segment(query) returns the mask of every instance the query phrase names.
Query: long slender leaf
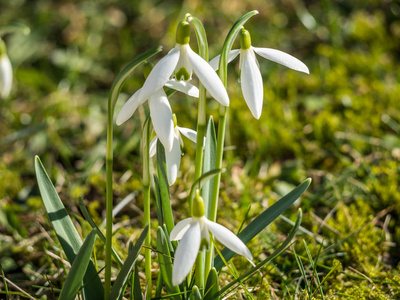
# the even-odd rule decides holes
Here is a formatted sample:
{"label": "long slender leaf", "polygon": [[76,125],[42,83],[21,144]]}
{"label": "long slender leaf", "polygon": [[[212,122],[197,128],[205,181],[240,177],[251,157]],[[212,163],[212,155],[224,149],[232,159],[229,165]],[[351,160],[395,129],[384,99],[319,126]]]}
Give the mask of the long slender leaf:
{"label": "long slender leaf", "polygon": [[93,250],[94,245],[96,236],[95,230],[92,230],[82,245],[72,265],[65,282],[60,294],[59,300],[66,300],[73,299],[78,291],[82,284],[83,278],[90,261],[91,254]]}
{"label": "long slender leaf", "polygon": [[[78,252],[82,245],[82,241],[74,225],[48,176],[38,156],[35,156],[35,170],[40,192],[48,215],[58,239],[69,261],[73,263]],[[104,289],[95,267],[92,261],[90,261],[84,277],[84,285],[83,293],[86,299],[93,300],[104,298]]]}
{"label": "long slender leaf", "polygon": [[160,190],[159,181],[157,175],[154,174],[153,179],[154,177],[154,192],[156,200],[157,217],[159,225],[160,226],[162,226],[164,223],[163,211],[162,206],[161,194]]}
{"label": "long slender leaf", "polygon": [[136,300],[142,300],[143,298],[140,285],[140,281],[138,267],[136,263],[135,266],[134,277],[133,294],[133,299]]}
{"label": "long slender leaf", "polygon": [[148,230],[148,226],[147,224],[142,232],[134,247],[130,252],[119,273],[114,283],[113,287],[109,296],[109,300],[122,299],[124,290],[125,290],[130,274],[145,240]]}
{"label": "long slender leaf", "polygon": [[[106,240],[106,238],[99,228],[97,226],[91,217],[84,204],[83,201],[82,197],[79,197],[79,206],[82,213],[85,219],[96,232],[102,242],[105,244]],[[111,249],[112,253],[112,254],[118,265],[121,267],[123,263],[121,259],[117,253],[114,248]]]}
{"label": "long slender leaf", "polygon": [[[162,275],[163,283],[164,281],[166,289],[169,294],[181,293],[180,292],[179,286],[174,286],[172,283],[172,273],[173,265],[170,251],[168,246],[168,242],[162,228],[158,226],[157,233],[157,246],[159,263],[160,271]],[[179,300],[182,298],[178,295],[174,295],[176,296],[171,296],[171,298]]]}
{"label": "long slender leaf", "polygon": [[221,295],[227,291],[233,286],[238,283],[253,275],[256,272],[267,264],[282,253],[289,245],[292,240],[295,236],[300,226],[302,219],[302,212],[299,208],[298,215],[296,222],[289,235],[285,240],[280,247],[276,249],[273,253],[264,260],[251,269],[245,273],[241,275],[236,279],[225,286],[221,289],[220,294]]}
{"label": "long slender leaf", "polygon": [[[271,206],[253,220],[244,230],[239,233],[238,237],[246,244],[281,214],[285,210],[301,196],[307,189],[311,183],[311,179],[308,178],[294,189]],[[227,262],[234,256],[234,252],[226,248],[221,251],[221,252]],[[223,265],[223,262],[219,256],[214,259],[214,265],[217,270],[221,269]]]}
{"label": "long slender leaf", "polygon": [[159,180],[159,184],[164,220],[168,230],[168,236],[172,230],[174,226],[174,222],[172,212],[171,204],[169,194],[169,187],[167,177],[166,169],[165,150],[163,146],[159,140],[157,142],[157,165]]}
{"label": "long slender leaf", "polygon": [[[213,118],[211,115],[210,117],[207,128],[206,138],[204,152],[203,169],[203,173],[206,173],[211,170],[215,169],[216,152],[217,144],[215,128]],[[205,210],[207,219],[209,218],[210,212],[210,204],[212,193],[213,179],[212,179],[205,183],[201,191],[201,194],[204,200]]]}
{"label": "long slender leaf", "polygon": [[219,300],[220,298],[219,293],[220,295],[218,280],[218,274],[215,268],[212,268],[209,273],[207,280],[205,289],[204,300]]}
{"label": "long slender leaf", "polygon": [[208,45],[206,33],[204,27],[202,23],[199,19],[195,17],[191,17],[190,20],[194,27],[197,39],[199,46],[199,51],[200,51],[199,55],[203,58],[209,59],[208,58]]}

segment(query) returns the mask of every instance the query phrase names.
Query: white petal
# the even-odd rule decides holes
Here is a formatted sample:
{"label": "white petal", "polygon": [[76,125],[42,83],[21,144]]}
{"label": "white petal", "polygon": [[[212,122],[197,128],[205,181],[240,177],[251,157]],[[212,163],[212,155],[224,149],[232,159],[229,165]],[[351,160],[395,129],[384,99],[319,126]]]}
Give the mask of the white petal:
{"label": "white petal", "polygon": [[284,52],[275,49],[265,48],[260,48],[252,47],[253,50],[259,55],[267,59],[275,62],[280,64],[297,71],[303,72],[309,74],[309,70],[307,66],[302,62],[296,58]]}
{"label": "white petal", "polygon": [[166,87],[174,89],[184,93],[190,96],[194,97],[199,98],[199,91],[197,87],[187,82],[183,81],[170,80],[165,83],[165,85]]}
{"label": "white petal", "polygon": [[256,119],[260,118],[262,110],[263,98],[263,84],[261,74],[256,62],[256,59],[253,51],[251,49],[242,51],[241,57],[243,57],[242,63],[241,74],[240,72],[241,80],[241,85],[244,98],[247,104],[253,115]]}
{"label": "white petal", "polygon": [[179,50],[176,48],[174,48],[163,58],[157,63],[150,73],[145,82],[142,88],[139,98],[140,101],[143,101],[143,99],[147,99],[156,91],[162,88],[172,74],[175,68],[179,58]]}
{"label": "white petal", "polygon": [[167,174],[168,182],[170,186],[174,184],[176,180],[178,172],[180,166],[181,156],[181,151],[179,139],[174,133],[174,137],[173,146],[170,152],[166,150],[165,149]]}
{"label": "white petal", "polygon": [[151,141],[149,145],[149,153],[150,157],[152,157],[156,154],[157,146],[158,137],[156,137],[158,136],[154,137]]}
{"label": "white petal", "polygon": [[193,130],[190,129],[177,126],[178,129],[180,133],[181,133],[186,137],[188,138],[195,143],[197,142],[197,132]]}
{"label": "white petal", "polygon": [[169,103],[167,97],[162,89],[160,89],[151,96],[149,100],[150,114],[155,132],[167,151],[169,151],[172,149],[174,137],[174,127],[172,111]]}
{"label": "white petal", "polygon": [[170,234],[170,240],[172,241],[176,241],[181,240],[184,235],[189,228],[192,218],[187,218],[177,223],[172,230]]}
{"label": "white petal", "polygon": [[252,256],[249,250],[245,244],[234,234],[229,230],[223,226],[213,222],[207,219],[204,219],[207,225],[210,232],[214,235],[216,239],[228,248],[236,253],[241,255],[250,260],[252,260]]}
{"label": "white petal", "polygon": [[185,278],[188,274],[192,268],[194,264],[199,250],[201,233],[200,235],[200,227],[199,222],[192,222],[189,228],[186,232],[179,244],[176,251],[173,265],[173,269],[172,282],[174,286],[179,285]]}
{"label": "white petal", "polygon": [[[218,55],[209,62],[210,66],[215,70],[217,70],[219,69],[219,65],[220,55]],[[234,59],[235,59],[240,52],[240,49],[233,49],[235,50],[231,50],[230,54],[229,52],[228,63],[229,63]]]}
{"label": "white petal", "polygon": [[13,76],[12,67],[9,59],[8,56],[4,54],[0,59],[0,98],[4,99],[8,97],[10,93],[12,85]]}
{"label": "white petal", "polygon": [[116,119],[116,123],[118,126],[122,124],[130,118],[134,113],[139,105],[144,103],[147,99],[142,100],[144,101],[139,101],[139,96],[141,89],[140,89],[134,93],[127,101],[123,106],[120,111]]}
{"label": "white petal", "polygon": [[216,73],[208,63],[198,55],[188,46],[188,49],[187,49],[190,62],[194,71],[198,77],[200,81],[204,86],[213,98],[218,101],[221,105],[225,106],[229,106],[229,98],[226,90],[223,84],[220,79]]}

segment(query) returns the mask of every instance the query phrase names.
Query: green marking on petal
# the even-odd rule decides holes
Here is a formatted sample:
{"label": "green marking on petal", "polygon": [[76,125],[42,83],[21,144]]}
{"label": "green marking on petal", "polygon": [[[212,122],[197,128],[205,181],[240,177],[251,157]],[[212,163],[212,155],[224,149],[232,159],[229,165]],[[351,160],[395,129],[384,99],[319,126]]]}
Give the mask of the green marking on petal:
{"label": "green marking on petal", "polygon": [[187,21],[183,21],[178,24],[176,35],[176,43],[183,45],[188,44],[190,40],[190,25]]}
{"label": "green marking on petal", "polygon": [[251,46],[251,39],[250,34],[246,29],[242,28],[240,34],[240,40],[241,48],[242,50],[246,50],[250,48]]}
{"label": "green marking on petal", "polygon": [[190,75],[188,71],[187,72],[186,68],[183,67],[179,69],[175,74],[175,76],[176,80],[181,81],[181,80],[186,81],[190,80]]}
{"label": "green marking on petal", "polygon": [[174,128],[177,127],[177,118],[175,112],[173,115]]}
{"label": "green marking on petal", "polygon": [[202,238],[202,240],[201,240],[199,249],[200,251],[204,250],[209,251],[210,246],[208,241],[206,240],[208,239]]}

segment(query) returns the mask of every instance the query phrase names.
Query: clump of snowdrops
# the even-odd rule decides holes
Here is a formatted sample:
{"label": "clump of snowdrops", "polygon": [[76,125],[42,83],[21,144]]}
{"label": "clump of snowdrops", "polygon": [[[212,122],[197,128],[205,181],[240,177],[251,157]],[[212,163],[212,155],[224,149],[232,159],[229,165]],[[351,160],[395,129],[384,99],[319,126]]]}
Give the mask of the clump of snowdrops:
{"label": "clump of snowdrops", "polygon": [[[40,191],[48,214],[65,255],[72,265],[60,294],[60,299],[72,299],[79,293],[86,299],[120,299],[129,293],[131,299],[159,297],[177,299],[218,299],[235,288],[285,250],[293,238],[300,224],[302,215],[300,210],[297,221],[284,243],[268,257],[256,265],[251,260],[258,255],[245,245],[300,197],[310,184],[309,178],[258,216],[237,235],[218,223],[217,213],[221,176],[224,176],[222,166],[227,114],[230,101],[230,94],[227,84],[227,64],[239,56],[240,83],[243,96],[252,115],[257,119],[261,118],[263,103],[263,82],[256,55],[303,73],[309,73],[308,68],[299,60],[290,55],[275,49],[253,47],[250,32],[243,26],[258,11],[253,11],[244,15],[233,25],[226,38],[221,53],[210,61],[206,33],[200,20],[187,14],[177,27],[175,47],[154,65],[150,62],[161,51],[161,47],[151,49],[135,58],[118,74],[111,88],[108,103],[106,170],[106,229],[104,234],[91,218],[81,198],[80,209],[93,229],[83,242],[64,207],[39,158],[35,158],[35,167]],[[147,104],[148,114],[142,128],[143,182],[144,211],[142,235],[131,245],[124,261],[113,248],[112,240],[113,198],[113,127],[129,121],[139,106]],[[170,200],[169,187],[174,184],[179,174],[183,143],[186,138],[197,145],[194,159],[195,172],[187,200],[187,218],[178,222],[174,219]],[[198,103],[197,116],[197,129],[178,126],[179,115],[174,115],[170,102],[173,93],[184,93]],[[115,117],[115,106],[123,84],[128,76],[138,67],[142,67],[146,79],[144,85],[129,98]],[[218,278],[221,268],[226,267],[230,270],[230,260],[236,253],[248,261],[248,271],[233,278],[230,283],[220,287]],[[91,258],[96,238],[105,245],[105,270],[98,270]],[[136,263],[139,253],[144,250],[145,268],[145,287],[141,287]],[[219,102],[217,133],[210,113],[206,110],[208,101]],[[150,228],[150,205],[157,206],[158,228]],[[190,36],[192,29],[196,35],[199,53],[192,51]],[[158,270],[152,270],[152,250],[158,254]],[[119,267],[119,273],[114,281],[111,277],[111,268],[114,264]],[[231,49],[237,38],[241,49]],[[4,94],[9,83],[0,81]],[[157,231],[157,239],[153,240],[151,234]],[[104,271],[104,283],[99,277]],[[196,87],[194,76],[200,83]],[[154,156],[155,168],[151,167]],[[158,276],[156,283],[152,275]],[[130,284],[130,294],[126,288]]]}

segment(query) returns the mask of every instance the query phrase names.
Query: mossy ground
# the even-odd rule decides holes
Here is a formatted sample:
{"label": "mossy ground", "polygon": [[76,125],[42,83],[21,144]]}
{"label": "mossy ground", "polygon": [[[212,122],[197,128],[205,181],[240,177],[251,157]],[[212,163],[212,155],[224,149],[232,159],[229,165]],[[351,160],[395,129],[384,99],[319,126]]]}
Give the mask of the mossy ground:
{"label": "mossy ground", "polygon": [[[252,33],[253,46],[276,48],[294,55],[306,63],[311,75],[300,74],[259,58],[264,80],[264,106],[260,120],[254,119],[243,100],[238,82],[237,62],[230,66],[229,84],[231,99],[224,166],[228,169],[222,177],[218,217],[220,222],[236,232],[242,222],[246,223],[306,178],[311,177],[313,182],[306,194],[287,211],[249,244],[256,261],[264,259],[276,249],[292,228],[287,219],[294,220],[299,206],[303,211],[302,231],[293,246],[244,284],[253,297],[260,299],[309,299],[306,280],[314,298],[345,299],[400,299],[400,222],[399,164],[400,158],[400,75],[399,71],[400,5],[390,1],[317,1],[307,5],[301,1],[204,1],[174,1],[166,3],[158,1],[18,1],[0,2],[0,25],[19,20],[31,28],[31,35],[16,34],[5,37],[15,76],[12,97],[0,104],[0,262],[6,278],[35,297],[54,298],[65,279],[67,267],[60,259],[62,254],[43,207],[36,183],[33,165],[35,155],[39,155],[82,235],[86,236],[90,229],[77,208],[78,196],[82,195],[94,220],[100,225],[104,217],[105,179],[105,128],[108,91],[115,76],[129,60],[149,48],[162,44],[165,52],[173,46],[176,24],[187,11],[202,20],[209,36],[211,58],[220,51],[224,37],[235,20],[249,10],[257,9],[260,13],[245,26]],[[117,203],[133,191],[135,198],[115,219],[117,229],[114,244],[121,257],[126,257],[128,243],[140,235],[142,210],[140,143],[141,124],[144,120],[146,107],[123,126],[115,128],[115,199]],[[170,189],[177,222],[187,216],[186,198],[193,176],[194,147],[187,141],[178,182]],[[195,128],[196,101],[174,94],[171,104],[180,125]],[[138,71],[128,79],[116,109],[144,82]],[[243,259],[236,257],[233,261],[239,272],[249,267]],[[96,251],[99,267],[103,266],[103,245],[97,244]],[[219,278],[221,287],[233,277],[224,270]],[[303,263],[307,280],[301,275],[294,251]],[[209,108],[217,122],[217,104],[210,100]],[[231,298],[246,298],[242,286]],[[310,264],[306,244],[315,263]]]}

